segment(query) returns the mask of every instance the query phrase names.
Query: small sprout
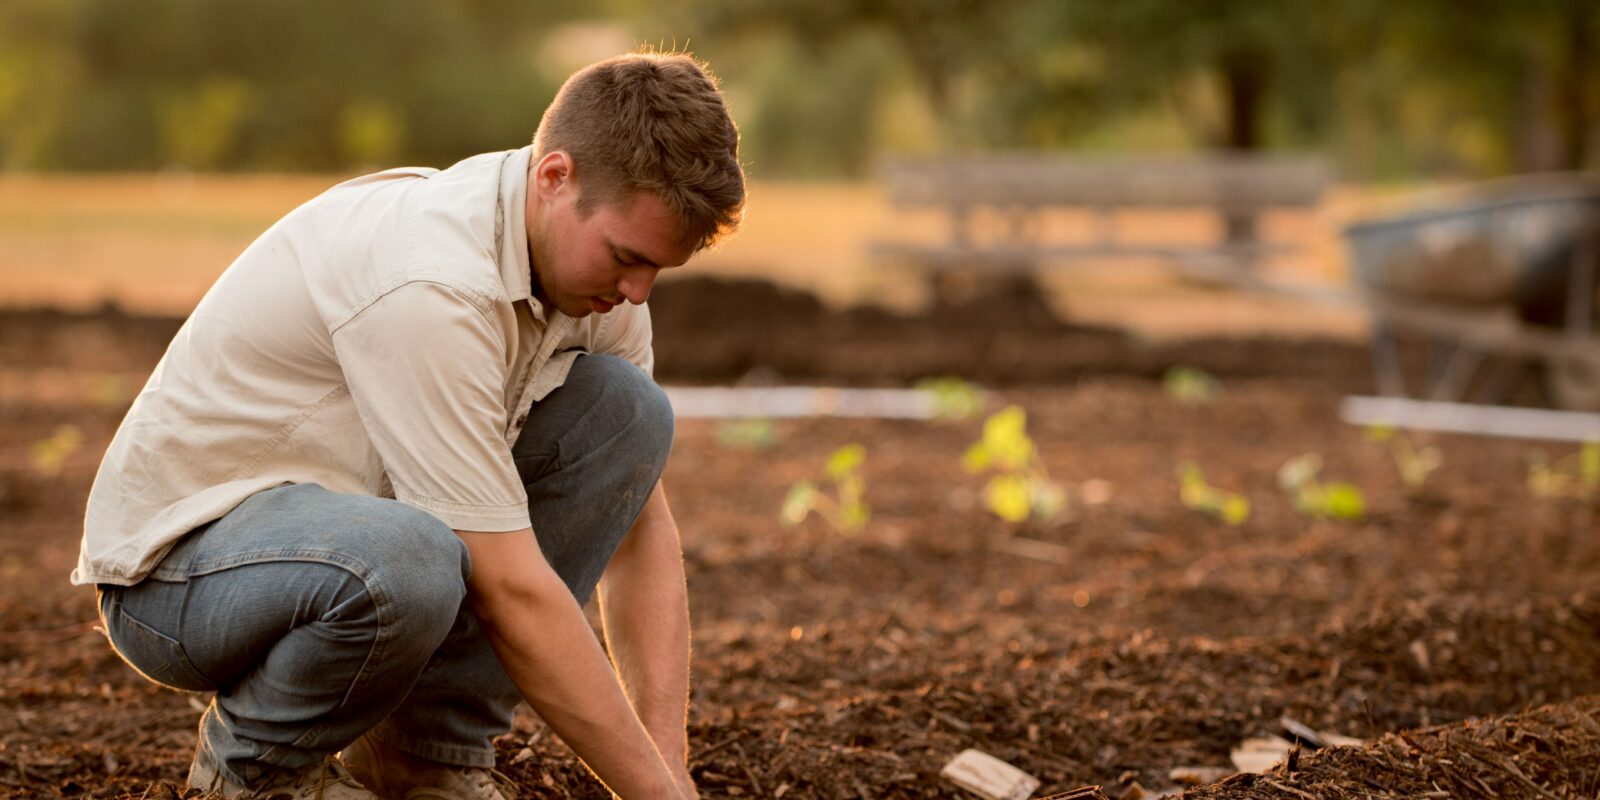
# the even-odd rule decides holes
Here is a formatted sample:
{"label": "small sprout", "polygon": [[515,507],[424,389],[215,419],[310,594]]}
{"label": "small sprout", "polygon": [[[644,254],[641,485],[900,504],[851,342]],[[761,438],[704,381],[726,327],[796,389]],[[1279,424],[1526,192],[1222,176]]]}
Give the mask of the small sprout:
{"label": "small sprout", "polygon": [[829,478],[838,481],[852,476],[865,461],[865,447],[859,444],[850,444],[835,450],[829,457],[825,466],[825,472]]}
{"label": "small sprout", "polygon": [[781,521],[788,526],[794,526],[802,522],[812,509],[812,504],[818,492],[814,484],[808,481],[800,481],[791,486],[786,495],[780,511]]}
{"label": "small sprout", "polygon": [[1037,448],[1026,432],[1026,413],[1020,406],[1010,406],[985,420],[982,438],[963,454],[963,464],[969,473],[977,474],[990,470],[997,472],[986,484],[983,495],[986,504],[993,513],[1009,522],[1023,522],[1031,516],[1041,520],[1051,520],[1065,509],[1068,497],[1062,486],[1052,481],[1037,454]]}
{"label": "small sprout", "polygon": [[1527,482],[1531,493],[1538,497],[1552,498],[1565,497],[1581,499],[1600,498],[1600,442],[1591,441],[1584,443],[1577,452],[1571,453],[1553,462],[1549,461],[1543,451],[1534,451],[1531,456]]}
{"label": "small sprout", "polygon": [[972,418],[982,411],[984,403],[984,394],[981,386],[953,376],[946,376],[919,380],[913,388],[926,393],[931,403],[936,417],[945,420],[963,420]]}
{"label": "small sprout", "polygon": [[763,418],[741,418],[722,422],[717,428],[717,442],[723,449],[757,451],[770,449],[776,445],[779,439],[776,427],[771,419]]}
{"label": "small sprout", "polygon": [[83,435],[78,427],[69,424],[57,426],[50,437],[34,443],[30,449],[30,461],[35,471],[45,477],[54,477],[59,475],[67,459],[79,450],[83,443]]}
{"label": "small sprout", "polygon": [[852,533],[863,529],[870,518],[870,508],[864,501],[865,482],[859,471],[866,458],[866,449],[861,444],[851,444],[839,448],[829,455],[823,470],[824,476],[831,484],[834,493],[832,497],[812,481],[800,481],[790,487],[780,508],[780,520],[787,526],[796,526],[814,511],[839,533]]}
{"label": "small sprout", "polygon": [[1442,465],[1442,453],[1437,447],[1429,446],[1418,449],[1406,435],[1399,433],[1392,425],[1370,425],[1366,430],[1367,439],[1376,443],[1386,443],[1407,494],[1414,494],[1422,488],[1430,475]]}
{"label": "small sprout", "polygon": [[1315,453],[1308,453],[1289,460],[1281,467],[1277,476],[1280,487],[1294,496],[1296,509],[1307,516],[1322,518],[1361,520],[1365,513],[1364,496],[1358,487],[1344,482],[1321,482],[1316,479],[1322,467],[1321,457]]}
{"label": "small sprout", "polygon": [[1188,508],[1208,513],[1230,525],[1237,526],[1248,520],[1250,513],[1250,502],[1245,496],[1214,487],[1207,483],[1199,467],[1191,463],[1185,463],[1179,468],[1180,486],[1180,500]]}
{"label": "small sprout", "polygon": [[1179,365],[1170,368],[1164,373],[1162,381],[1166,394],[1181,403],[1195,405],[1210,405],[1218,399],[1222,392],[1222,384],[1217,378],[1201,370],[1191,367]]}

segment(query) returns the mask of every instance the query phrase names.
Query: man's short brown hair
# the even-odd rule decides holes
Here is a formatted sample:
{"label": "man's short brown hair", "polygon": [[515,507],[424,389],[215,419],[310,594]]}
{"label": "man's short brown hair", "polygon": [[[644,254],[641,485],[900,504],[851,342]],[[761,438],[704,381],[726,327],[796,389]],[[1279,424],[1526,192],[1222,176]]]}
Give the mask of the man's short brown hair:
{"label": "man's short brown hair", "polygon": [[602,202],[613,202],[642,189],[655,193],[683,224],[686,241],[701,250],[738,226],[745,199],[744,175],[738,160],[738,131],[725,107],[716,82],[704,65],[685,53],[638,52],[605,60],[576,72],[566,81],[544,114],[533,141],[536,159],[560,150],[573,158],[575,179],[580,189],[579,210],[586,213]]}

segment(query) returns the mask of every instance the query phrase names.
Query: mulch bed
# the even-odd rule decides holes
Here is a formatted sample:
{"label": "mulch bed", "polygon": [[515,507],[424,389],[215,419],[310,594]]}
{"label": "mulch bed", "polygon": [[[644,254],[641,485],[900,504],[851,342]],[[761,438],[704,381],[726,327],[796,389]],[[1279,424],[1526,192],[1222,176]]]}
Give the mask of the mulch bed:
{"label": "mulch bed", "polygon": [[[982,378],[1003,402],[1022,404],[1051,476],[1069,488],[1070,510],[1055,521],[1003,524],[981,506],[982,479],[962,470],[959,455],[978,435],[980,420],[928,423],[821,419],[777,423],[770,449],[730,447],[715,422],[682,420],[666,483],[684,534],[694,620],[693,771],[706,797],[924,798],[965,796],[937,773],[959,751],[977,747],[1040,778],[1038,797],[1098,783],[1109,798],[1172,790],[1174,767],[1228,767],[1230,750],[1246,738],[1283,733],[1282,717],[1368,741],[1363,746],[1298,751],[1291,766],[1187,789],[1186,798],[1594,797],[1600,789],[1600,594],[1596,502],[1533,497],[1523,485],[1530,444],[1446,436],[1428,438],[1446,457],[1421,493],[1402,490],[1387,452],[1335,418],[1342,393],[1369,391],[1365,353],[1346,343],[1243,341],[1149,345],[1123,335],[983,308],[966,310],[987,327],[950,329],[957,311],[938,319],[828,310],[773,289],[700,287],[704,295],[657,311],[661,348],[658,377],[667,382],[769,380],[880,384],[950,373]],[[129,399],[176,324],[108,312],[88,314],[0,311],[0,704],[0,796],[177,797],[202,699],[150,687],[123,665],[94,630],[92,593],[68,586],[89,479]],[[814,518],[793,529],[778,525],[777,509],[789,484],[815,475],[834,447],[862,443],[872,520],[863,532],[843,535]],[[535,717],[499,742],[502,768],[531,797],[605,798],[606,794]],[[1277,466],[1303,452],[1320,453],[1327,477],[1359,484],[1370,511],[1359,523],[1305,519],[1274,483]],[[1176,465],[1196,461],[1211,482],[1252,498],[1251,520],[1232,528],[1179,503]],[[1157,379],[1172,364],[1196,365],[1223,378],[1225,393],[1214,405],[1185,405],[1166,395]],[[64,423],[77,427],[85,442],[52,476],[42,473],[30,449]],[[767,309],[711,327],[699,316],[729,301]],[[793,325],[777,314],[789,304],[802,308]]]}

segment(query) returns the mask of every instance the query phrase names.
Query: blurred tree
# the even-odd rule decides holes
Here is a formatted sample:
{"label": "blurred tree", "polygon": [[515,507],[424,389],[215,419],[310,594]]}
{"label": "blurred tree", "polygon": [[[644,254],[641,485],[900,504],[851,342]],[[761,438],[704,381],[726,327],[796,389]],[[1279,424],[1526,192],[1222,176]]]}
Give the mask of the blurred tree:
{"label": "blurred tree", "polygon": [[74,0],[52,37],[56,49],[81,63],[79,88],[66,95],[48,157],[26,160],[81,168],[242,167],[333,169],[387,162],[399,158],[440,165],[479,151],[515,146],[528,141],[555,86],[538,73],[525,45],[540,17],[528,9],[491,1],[419,0],[400,9],[381,0],[346,0],[337,4],[309,0],[153,0],[135,5],[115,0]]}
{"label": "blurred tree", "polygon": [[1115,3],[1077,3],[1070,8],[1076,35],[1096,44],[1106,61],[1107,80],[1100,87],[1110,108],[1124,108],[1154,101],[1170,103],[1198,131],[1201,142],[1215,149],[1250,151],[1266,148],[1269,114],[1277,110],[1306,138],[1315,138],[1327,120],[1318,110],[1330,107],[1333,75],[1341,61],[1338,45],[1353,21],[1340,5],[1304,0],[1261,3],[1250,0],[1199,0],[1173,3],[1166,0],[1121,0]]}
{"label": "blurred tree", "polygon": [[881,150],[1061,148],[1127,149],[1323,149],[1364,176],[1446,171],[1476,173],[1595,164],[1600,111],[1600,4],[1592,0],[1283,0],[1271,4],[1236,0],[888,0],[595,0],[420,0],[398,5],[380,0],[144,0],[3,0],[0,4],[0,167],[101,169],[202,168],[343,169],[401,161],[442,165],[468,154],[525,143],[559,82],[575,64],[641,43],[690,48],[716,65],[744,134],[744,152],[754,174],[767,177],[859,175]]}
{"label": "blurred tree", "polygon": [[69,0],[8,0],[0,5],[0,168],[47,166],[53,159],[53,150],[61,135],[71,98],[81,91],[81,69],[76,53],[68,46],[77,17],[78,4]]}
{"label": "blurred tree", "polygon": [[[1389,7],[1386,21],[1389,35],[1398,42],[1417,80],[1416,88],[1442,96],[1451,107],[1492,126],[1493,167],[1527,170],[1584,168],[1596,164],[1596,130],[1600,115],[1600,4],[1591,0],[1418,0]],[[1391,90],[1390,99],[1401,99]]]}

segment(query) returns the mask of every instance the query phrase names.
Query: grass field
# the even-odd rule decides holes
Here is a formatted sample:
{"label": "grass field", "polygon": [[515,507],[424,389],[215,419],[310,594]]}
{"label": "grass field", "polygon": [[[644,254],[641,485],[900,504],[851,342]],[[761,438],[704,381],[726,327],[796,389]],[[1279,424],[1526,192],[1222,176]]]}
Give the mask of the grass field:
{"label": "grass field", "polygon": [[[112,300],[130,310],[183,316],[239,251],[281,215],[339,180],[339,176],[223,176],[174,173],[108,176],[0,175],[0,305],[91,307]],[[764,277],[813,292],[833,304],[868,302],[899,309],[915,308],[925,302],[923,287],[910,271],[870,260],[869,245],[875,239],[917,240],[939,236],[944,221],[932,215],[895,215],[872,183],[806,184],[753,183],[746,223],[737,236],[691,263],[695,273]],[[1051,271],[1045,279],[1054,307],[1075,321],[1120,325],[1156,338],[1193,334],[1278,332],[1301,335],[1360,336],[1365,320],[1357,311],[1217,291],[1178,282],[1161,264],[1120,261]],[[1371,206],[1371,191],[1341,187],[1313,213],[1284,213],[1264,220],[1265,238],[1295,245],[1298,252],[1266,266],[1272,274],[1333,284],[1345,282],[1338,227]],[[1119,236],[1131,241],[1200,242],[1217,237],[1217,221],[1205,213],[1128,213],[1113,220]],[[1044,237],[1062,240],[1091,240],[1102,222],[1090,214],[1061,214],[1043,220]]]}

